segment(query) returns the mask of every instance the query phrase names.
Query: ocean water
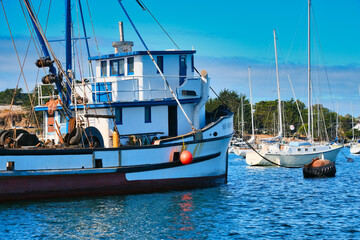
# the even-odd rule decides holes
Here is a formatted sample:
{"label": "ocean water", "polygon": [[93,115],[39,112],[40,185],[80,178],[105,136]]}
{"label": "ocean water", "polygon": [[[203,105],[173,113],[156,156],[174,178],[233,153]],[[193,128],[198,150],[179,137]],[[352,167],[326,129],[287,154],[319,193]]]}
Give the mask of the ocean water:
{"label": "ocean water", "polygon": [[302,169],[289,169],[274,167],[248,167],[243,159],[233,154],[229,154],[229,183],[217,187],[182,191],[172,191],[161,193],[74,199],[28,201],[0,204],[0,239],[259,239],[360,239],[360,189],[359,182],[360,156],[351,156],[348,149],[344,149],[344,154],[354,159],[354,162],[347,162],[345,157],[340,152],[336,163],[337,173],[335,178],[303,179]]}

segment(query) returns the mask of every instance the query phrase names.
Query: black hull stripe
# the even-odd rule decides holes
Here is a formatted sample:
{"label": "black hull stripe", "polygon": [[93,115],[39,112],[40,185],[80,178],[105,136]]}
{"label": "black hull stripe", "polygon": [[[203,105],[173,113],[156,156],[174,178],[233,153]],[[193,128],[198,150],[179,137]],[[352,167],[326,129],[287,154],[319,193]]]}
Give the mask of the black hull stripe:
{"label": "black hull stripe", "polygon": [[[5,171],[0,172],[6,172],[6,175],[1,175],[0,178],[17,177],[22,177],[35,176],[32,174],[25,174],[28,172],[32,172],[36,171],[40,174],[34,174],[39,176],[59,175],[63,175],[74,174],[74,170],[78,174],[82,175],[83,174],[110,174],[115,172],[120,173],[131,173],[148,171],[164,169],[178,167],[184,165],[179,161],[175,162],[170,162],[154,164],[147,164],[131,166],[115,167],[109,168],[73,169],[46,170],[18,170],[13,172]],[[213,159],[221,155],[221,151],[216,153],[194,158],[191,164],[193,164]],[[103,169],[116,169],[116,170],[104,172]],[[46,172],[46,174],[43,173]]]}
{"label": "black hull stripe", "polygon": [[[127,167],[121,167],[116,170],[116,172],[123,173],[129,173],[140,172],[157,170],[171,168],[181,166],[185,166],[179,161],[175,162],[171,162],[155,164],[151,164],[135,166]],[[201,162],[215,158],[221,155],[221,154],[222,153],[218,152],[217,153],[211,154],[204,156],[193,158],[192,164]]]}
{"label": "black hull stripe", "polygon": [[[79,155],[92,154],[99,151],[115,151],[130,150],[151,149],[162,148],[183,145],[183,143],[183,142],[177,142],[173,143],[159,145],[155,145],[133,146],[123,146],[119,148],[92,148],[94,149],[87,148],[81,149],[83,148],[78,148],[70,149],[72,148],[52,149],[45,149],[41,148],[37,149],[0,149],[0,156],[13,156],[36,155]],[[186,145],[199,143],[210,142],[220,140],[232,137],[233,133],[225,136],[214,138],[208,139],[204,139],[200,141],[190,141],[184,142]]]}

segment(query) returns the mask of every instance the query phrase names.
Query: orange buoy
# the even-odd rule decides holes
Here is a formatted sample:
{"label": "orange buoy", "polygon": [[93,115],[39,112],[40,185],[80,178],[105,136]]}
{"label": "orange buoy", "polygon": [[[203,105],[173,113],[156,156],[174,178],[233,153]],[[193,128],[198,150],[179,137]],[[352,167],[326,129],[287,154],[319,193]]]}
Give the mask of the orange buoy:
{"label": "orange buoy", "polygon": [[191,164],[193,159],[191,152],[190,152],[186,150],[185,150],[181,152],[180,159],[181,163],[185,165],[187,164]]}

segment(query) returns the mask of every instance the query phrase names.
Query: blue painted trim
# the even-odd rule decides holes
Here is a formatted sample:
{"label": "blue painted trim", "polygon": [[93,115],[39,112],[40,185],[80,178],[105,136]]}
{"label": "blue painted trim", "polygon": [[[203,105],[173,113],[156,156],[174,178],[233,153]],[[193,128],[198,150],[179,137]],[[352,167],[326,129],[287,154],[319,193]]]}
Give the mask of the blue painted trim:
{"label": "blue painted trim", "polygon": [[[138,107],[151,106],[172,105],[177,105],[176,101],[172,99],[165,99],[163,100],[158,100],[160,101],[155,100],[145,101],[122,102],[112,102],[111,105],[113,107]],[[88,104],[87,107],[95,109],[96,108],[109,108],[109,104],[104,102],[105,103],[92,104]],[[193,98],[189,99],[185,99],[179,100],[181,104],[194,103],[198,103],[200,100],[200,98]],[[34,111],[47,111],[49,107],[43,106],[36,106]],[[77,105],[78,109],[83,109],[85,105]],[[69,106],[70,110],[74,109],[74,105],[70,105],[72,106]],[[62,109],[62,107],[57,105],[57,109]]]}
{"label": "blue painted trim", "polygon": [[[123,53],[111,54],[103,55],[99,57],[100,56],[97,56],[89,57],[88,60],[99,60],[117,58],[122,57],[133,56],[137,56],[148,55],[147,51],[135,51],[131,52]],[[196,52],[196,50],[170,50],[168,51],[151,51],[149,52],[153,55],[170,55],[189,54],[195,54]]]}

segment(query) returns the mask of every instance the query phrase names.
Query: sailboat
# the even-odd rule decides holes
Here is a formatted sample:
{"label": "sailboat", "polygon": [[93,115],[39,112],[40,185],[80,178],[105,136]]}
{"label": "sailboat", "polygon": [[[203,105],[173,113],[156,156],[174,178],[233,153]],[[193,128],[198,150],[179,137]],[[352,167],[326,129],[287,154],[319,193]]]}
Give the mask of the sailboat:
{"label": "sailboat", "polygon": [[[354,131],[354,120],[352,107],[352,103],[351,102],[352,118],[352,142],[350,144],[350,153],[355,154],[360,154],[360,140],[356,140],[355,142]],[[360,92],[360,87],[359,90]]]}
{"label": "sailboat", "polygon": [[342,147],[332,147],[328,144],[315,144],[312,139],[311,132],[311,89],[311,80],[310,49],[310,11],[311,1],[309,0],[309,10],[308,47],[308,90],[308,136],[309,142],[290,142],[289,144],[281,143],[282,137],[282,124],[281,103],[279,81],[279,75],[277,59],[276,36],[275,30],[273,31],[274,35],[274,42],[276,66],[277,84],[278,89],[279,115],[279,132],[278,136],[274,138],[280,140],[277,143],[264,145],[259,152],[251,152],[246,154],[246,164],[254,166],[275,166],[273,165],[292,167],[300,167],[311,162],[311,161],[317,157],[323,159],[334,161]]}
{"label": "sailboat", "polygon": [[[48,73],[38,86],[39,104],[34,110],[44,114],[44,133],[42,139],[21,129],[9,129],[0,133],[0,201],[47,198],[137,193],[213,186],[227,182],[228,155],[227,149],[233,134],[233,114],[226,111],[219,111],[207,118],[205,112],[205,104],[209,96],[209,78],[205,70],[195,76],[194,57],[196,50],[178,50],[150,51],[121,1],[120,6],[146,51],[133,51],[133,42],[124,40],[123,24],[119,22],[120,40],[113,43],[114,53],[91,56],[90,51],[88,60],[96,65],[94,75],[77,78],[73,66],[71,4],[70,0],[65,0],[66,32],[66,66],[62,65],[60,61],[55,55],[29,0],[23,0],[22,4],[29,15],[43,54],[36,63],[37,67],[42,68]],[[50,96],[43,95],[43,87],[56,89],[57,94]],[[87,46],[86,30],[84,26],[84,38]],[[81,11],[81,1],[77,2]]]}
{"label": "sailboat", "polygon": [[[251,74],[250,65],[248,68],[249,75],[249,79],[250,97],[250,106],[251,116],[252,130],[252,134],[250,139],[246,142],[243,141],[242,143],[237,146],[233,147],[233,152],[237,155],[242,157],[246,157],[246,154],[249,152],[254,151],[247,145],[249,144],[253,146],[255,146],[255,139],[256,141],[254,130],[254,126],[253,107],[252,95],[251,78]],[[242,127],[244,123],[244,121],[243,112],[244,114],[243,107],[242,108]],[[244,132],[242,129],[242,134],[244,137]]]}

